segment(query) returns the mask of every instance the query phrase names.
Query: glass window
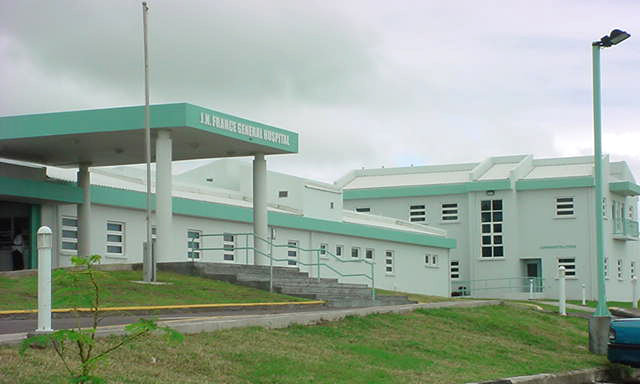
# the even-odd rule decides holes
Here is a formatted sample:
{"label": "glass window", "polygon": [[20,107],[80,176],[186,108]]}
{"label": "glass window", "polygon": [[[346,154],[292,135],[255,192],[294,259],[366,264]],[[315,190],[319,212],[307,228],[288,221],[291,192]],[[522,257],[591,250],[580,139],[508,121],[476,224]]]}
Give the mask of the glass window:
{"label": "glass window", "polygon": [[424,205],[410,205],[409,212],[409,221],[414,222],[426,222],[426,206]]}
{"label": "glass window", "polygon": [[493,257],[504,257],[503,232],[502,234],[503,224],[503,205],[502,200],[483,200],[481,203],[481,225],[482,229],[481,242],[481,253],[482,257],[490,258]]}
{"label": "glass window", "polygon": [[386,252],[385,250],[385,272],[388,274],[392,274],[394,271],[394,252],[392,251],[387,250]]}
{"label": "glass window", "polygon": [[193,259],[200,259],[201,237],[201,231],[195,230],[187,230],[187,254],[188,258]]}
{"label": "glass window", "polygon": [[450,274],[451,280],[459,280],[460,276],[460,262],[457,260],[454,260],[450,261]]}
{"label": "glass window", "polygon": [[573,217],[575,212],[574,211],[574,197],[561,197],[556,199],[556,216],[561,217]]}
{"label": "glass window", "polygon": [[458,203],[443,203],[441,206],[441,220],[444,222],[449,222],[458,221]]}
{"label": "glass window", "polygon": [[66,254],[71,253],[77,253],[78,247],[78,221],[76,218],[68,217],[62,217],[61,222],[61,237],[60,247]]}
{"label": "glass window", "polygon": [[124,223],[118,222],[106,222],[106,250],[107,254],[120,256],[124,255],[125,233],[125,227]]}
{"label": "glass window", "polygon": [[351,254],[352,257],[354,258],[358,258],[359,256],[360,248],[358,247],[352,247]]}
{"label": "glass window", "polygon": [[340,257],[341,255],[342,257],[343,251],[343,246],[341,245],[336,245],[336,256]]}
{"label": "glass window", "polygon": [[365,258],[371,260],[375,259],[374,258],[374,250],[372,249],[366,249],[365,254]]}
{"label": "glass window", "polygon": [[287,254],[288,256],[287,265],[290,266],[297,266],[298,246],[298,241],[289,240],[288,243],[288,250]]}
{"label": "glass window", "polygon": [[558,261],[558,268],[562,266],[565,267],[565,276],[570,277],[575,277],[576,275],[576,271],[575,258],[559,258]]}

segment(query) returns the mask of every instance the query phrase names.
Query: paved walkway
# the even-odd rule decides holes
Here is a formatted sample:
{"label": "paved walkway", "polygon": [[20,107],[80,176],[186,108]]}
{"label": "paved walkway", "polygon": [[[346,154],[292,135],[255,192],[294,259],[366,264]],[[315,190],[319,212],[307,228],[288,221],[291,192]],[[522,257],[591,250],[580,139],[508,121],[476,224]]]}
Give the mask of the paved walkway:
{"label": "paved walkway", "polygon": [[[363,316],[371,314],[392,313],[404,313],[423,308],[468,308],[491,305],[497,305],[502,302],[495,300],[465,300],[463,301],[452,301],[433,303],[342,309],[326,309],[313,311],[282,313],[207,316],[201,313],[181,316],[175,315],[171,318],[160,319],[158,323],[165,326],[169,326],[185,334],[204,332],[209,332],[222,329],[255,326],[270,328],[283,328],[294,324],[309,325],[325,321],[334,321],[342,319],[347,316]],[[136,320],[130,316],[125,323],[100,326],[96,333],[99,337],[124,334],[124,325]],[[12,333],[0,334],[0,344],[18,344],[27,336],[25,331]]]}
{"label": "paved walkway", "polygon": [[[578,305],[567,303],[566,306],[567,309],[572,309],[591,313],[595,312],[595,308],[590,307],[586,306]],[[545,301],[541,300],[539,301],[532,301],[532,302],[540,304],[550,305],[558,307],[559,303],[556,301]]]}

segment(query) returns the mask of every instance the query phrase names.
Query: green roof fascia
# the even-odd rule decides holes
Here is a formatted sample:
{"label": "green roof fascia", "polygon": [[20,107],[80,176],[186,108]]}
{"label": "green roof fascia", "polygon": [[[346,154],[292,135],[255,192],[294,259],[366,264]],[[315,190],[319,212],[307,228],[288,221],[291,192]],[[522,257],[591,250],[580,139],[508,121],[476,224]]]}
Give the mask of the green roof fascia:
{"label": "green roof fascia", "polygon": [[452,184],[442,184],[400,187],[387,187],[360,189],[348,189],[343,191],[343,199],[346,200],[407,197],[461,194],[475,191],[498,190],[507,190],[511,189],[511,182],[507,179],[502,180],[491,180]]}
{"label": "green roof fascia", "polygon": [[621,182],[609,182],[609,191],[613,192],[627,196],[636,196],[640,195],[640,185],[634,183],[629,181],[625,181]]}
{"label": "green roof fascia", "polygon": [[63,182],[40,181],[29,179],[23,179],[7,177],[0,177],[0,195],[16,196],[42,200],[50,200],[68,203],[81,203],[83,200],[82,190],[73,183]]}
{"label": "green roof fascia", "polygon": [[580,176],[578,177],[550,178],[540,179],[530,179],[518,180],[516,183],[516,190],[531,190],[554,189],[574,188],[591,187],[595,185],[593,176]]}
{"label": "green roof fascia", "polygon": [[[48,136],[122,131],[143,129],[144,125],[144,106],[131,106],[112,108],[48,113],[0,117],[0,140]],[[150,128],[181,127],[185,126],[232,138],[238,140],[278,149],[291,153],[298,153],[298,134],[293,132],[187,103],[175,103],[171,104],[150,105]],[[202,113],[221,118],[232,123],[227,129],[220,128],[203,124],[201,120]],[[238,128],[241,124],[258,128],[262,137],[254,137],[239,133]],[[267,132],[271,132],[288,137],[288,144],[284,142],[279,142],[280,135],[269,135],[272,140],[268,139]]]}
{"label": "green roof fascia", "polygon": [[[455,239],[357,224],[331,221],[286,214],[277,212],[268,212],[268,223],[275,226],[360,237],[426,246],[430,246],[446,248],[456,248],[456,243]],[[2,194],[27,197],[67,203],[79,203],[83,201],[82,190],[73,183],[65,182],[60,183],[48,181],[41,181],[0,177],[0,189]],[[173,197],[172,201],[174,213],[183,215],[249,223],[253,221],[253,208],[235,206],[177,197]],[[91,203],[136,209],[146,209],[146,193],[102,186],[92,185],[91,190]],[[156,197],[152,195],[152,207]]]}
{"label": "green roof fascia", "polygon": [[[275,148],[292,153],[298,153],[298,134],[294,132],[289,131],[272,126],[253,121],[205,108],[190,104],[186,104],[186,112],[185,125],[235,139]],[[202,123],[202,113],[206,113],[211,117],[217,117],[234,123],[227,129],[223,129]],[[261,137],[253,137],[238,133],[240,124],[258,128]],[[267,132],[272,132],[279,134],[286,135],[289,141],[288,144],[278,142],[276,138],[272,140],[267,140]]]}
{"label": "green roof fascia", "polygon": [[[139,106],[49,113],[0,117],[0,140],[46,136],[122,131],[140,129],[144,128],[144,106]],[[150,107],[151,115],[150,128],[185,126],[186,103],[178,103],[176,104],[168,104],[154,105]]]}
{"label": "green roof fascia", "polygon": [[350,236],[376,239],[404,243],[445,248],[456,248],[456,240],[454,239],[411,232],[407,232],[370,226],[351,223],[338,222],[292,215],[276,212],[269,212],[269,224],[275,226],[311,230],[319,232],[348,235]]}

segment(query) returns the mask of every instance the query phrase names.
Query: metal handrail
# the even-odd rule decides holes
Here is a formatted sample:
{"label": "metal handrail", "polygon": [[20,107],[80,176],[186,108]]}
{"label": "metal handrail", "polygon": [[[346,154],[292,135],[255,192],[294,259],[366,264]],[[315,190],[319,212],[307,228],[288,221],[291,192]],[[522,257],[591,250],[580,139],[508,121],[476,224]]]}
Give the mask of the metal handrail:
{"label": "metal handrail", "polygon": [[[194,255],[196,250],[200,252],[207,251],[215,251],[220,250],[229,252],[230,248],[220,247],[194,247],[195,243],[195,239],[207,237],[239,236],[245,236],[245,247],[238,247],[234,245],[233,250],[245,250],[245,264],[248,264],[248,251],[253,249],[254,255],[259,254],[270,259],[270,291],[273,292],[273,262],[286,262],[291,260],[288,258],[278,258],[273,256],[273,248],[293,248],[299,251],[316,253],[316,263],[307,263],[296,259],[296,264],[312,267],[317,267],[317,279],[320,280],[321,276],[321,267],[325,267],[336,274],[341,277],[363,277],[371,281],[371,294],[372,300],[375,300],[375,283],[374,268],[375,262],[364,259],[344,259],[332,253],[327,249],[313,248],[304,248],[287,244],[276,244],[272,241],[260,237],[250,232],[235,233],[231,232],[208,234],[202,234],[189,238],[191,246],[191,251],[190,255]],[[343,263],[364,263],[370,266],[370,274],[363,273],[347,274],[341,272],[330,265],[321,261],[321,254],[330,256],[337,261]],[[269,253],[263,252],[255,248],[255,241],[256,239],[269,245]],[[248,246],[248,236],[253,236],[254,240],[254,246]],[[194,261],[195,257],[189,257]]]}
{"label": "metal handrail", "polygon": [[544,286],[545,279],[541,277],[532,277],[522,276],[521,277],[482,279],[470,280],[456,280],[454,284],[460,286],[455,292],[460,292],[465,295],[469,295],[476,291],[480,291],[503,290],[507,289],[511,290],[516,289],[520,289],[524,292],[528,290],[531,291],[540,292],[544,291],[545,285]]}

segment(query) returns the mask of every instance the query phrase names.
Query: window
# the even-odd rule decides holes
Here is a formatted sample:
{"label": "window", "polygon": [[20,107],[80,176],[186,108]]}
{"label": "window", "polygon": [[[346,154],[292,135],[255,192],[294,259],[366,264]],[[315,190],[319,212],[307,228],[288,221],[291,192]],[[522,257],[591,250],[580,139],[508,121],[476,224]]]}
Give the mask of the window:
{"label": "window", "polygon": [[451,280],[459,280],[460,278],[460,262],[456,260],[452,260],[451,262],[450,260],[450,274]]}
{"label": "window", "polygon": [[371,209],[367,207],[363,207],[359,208],[355,208],[356,212],[363,213],[367,213],[371,211]]}
{"label": "window", "polygon": [[321,243],[323,244],[320,244],[320,251],[319,251],[321,258],[322,256],[326,257],[328,246],[329,245],[325,243]]}
{"label": "window", "polygon": [[288,196],[288,191],[279,191],[278,193],[278,197],[281,198],[287,198]]}
{"label": "window", "polygon": [[457,222],[459,218],[458,217],[458,203],[443,203],[441,206],[441,220],[444,222]]}
{"label": "window", "polygon": [[630,261],[630,278],[633,279],[635,278],[635,261]]}
{"label": "window", "polygon": [[412,222],[426,222],[426,209],[425,205],[411,205],[409,209],[409,220]]}
{"label": "window", "polygon": [[481,228],[482,232],[481,239],[481,249],[483,258],[500,257],[504,257],[503,238],[503,207],[502,200],[483,200],[481,203]]}
{"label": "window", "polygon": [[360,248],[358,247],[352,247],[351,252],[352,259],[353,258],[358,258],[360,255]]}
{"label": "window", "polygon": [[628,218],[629,220],[633,220],[634,216],[634,210],[632,205],[629,205],[628,210]]}
{"label": "window", "polygon": [[389,250],[385,251],[385,272],[388,274],[392,274],[394,271],[394,252]]}
{"label": "window", "polygon": [[602,214],[604,219],[607,219],[607,201],[606,197],[603,197],[602,202]]}
{"label": "window", "polygon": [[287,265],[290,266],[296,266],[297,264],[298,248],[298,241],[294,241],[290,240],[288,242],[288,250],[287,257],[288,255]]}
{"label": "window", "polygon": [[235,235],[227,233],[223,234],[223,261],[235,261]]}
{"label": "window", "polygon": [[365,257],[366,259],[373,260],[375,254],[374,249],[366,249],[365,253]]}
{"label": "window", "polygon": [[574,197],[561,197],[556,199],[556,217],[574,217]]}
{"label": "window", "polygon": [[340,245],[336,245],[336,256],[341,257],[343,254],[343,250],[344,246]]}
{"label": "window", "polygon": [[112,255],[124,255],[124,245],[125,227],[124,223],[118,222],[107,222],[106,226],[107,230],[106,235],[106,253]]}
{"label": "window", "polygon": [[605,279],[607,279],[609,278],[608,269],[608,257],[605,257],[604,260],[604,273]]}
{"label": "window", "polygon": [[425,265],[428,266],[432,267],[437,266],[438,262],[438,255],[434,254],[425,254]]}
{"label": "window", "polygon": [[617,276],[618,280],[623,280],[623,263],[621,259],[617,259]]}
{"label": "window", "polygon": [[570,277],[576,277],[575,258],[559,258],[558,261],[558,268],[562,266],[565,268],[565,276]]}
{"label": "window", "polygon": [[334,209],[334,202],[330,202],[330,209]]}
{"label": "window", "polygon": [[201,231],[193,230],[187,230],[187,257],[191,259],[200,259],[201,238]]}
{"label": "window", "polygon": [[156,226],[152,226],[151,230],[152,234],[152,240],[158,239],[157,238],[157,230]]}
{"label": "window", "polygon": [[73,217],[62,217],[61,224],[61,250],[65,252],[76,253],[78,249],[78,220]]}

